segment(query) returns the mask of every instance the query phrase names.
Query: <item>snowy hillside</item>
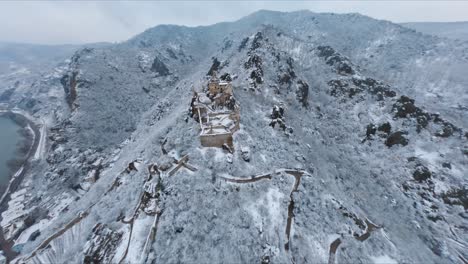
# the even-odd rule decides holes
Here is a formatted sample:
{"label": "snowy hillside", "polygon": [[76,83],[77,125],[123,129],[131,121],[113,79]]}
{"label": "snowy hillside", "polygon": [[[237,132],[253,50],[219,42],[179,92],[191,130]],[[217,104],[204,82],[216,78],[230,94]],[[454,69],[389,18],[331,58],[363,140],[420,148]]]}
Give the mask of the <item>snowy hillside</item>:
{"label": "snowy hillside", "polygon": [[[79,49],[59,72],[39,85],[45,91],[61,88],[57,102],[35,107],[35,115],[47,120],[47,155],[34,163],[34,168],[1,216],[4,238],[13,240],[20,253],[15,259],[19,263],[83,262],[106,263],[213,263],[306,263],[447,263],[466,262],[468,258],[468,184],[466,176],[468,165],[468,96],[467,92],[468,44],[425,35],[395,24],[356,14],[321,14],[304,11],[288,13],[260,11],[238,21],[194,28],[165,25],[154,27],[123,43]],[[223,81],[232,81],[234,98],[240,107],[240,129],[233,134],[233,146],[220,148],[201,146],[199,122],[191,110],[193,92],[205,89],[214,70]]]}
{"label": "snowy hillside", "polygon": [[426,34],[442,37],[461,40],[464,41],[468,41],[468,22],[411,22],[409,23],[403,23],[402,25],[409,28],[413,29]]}

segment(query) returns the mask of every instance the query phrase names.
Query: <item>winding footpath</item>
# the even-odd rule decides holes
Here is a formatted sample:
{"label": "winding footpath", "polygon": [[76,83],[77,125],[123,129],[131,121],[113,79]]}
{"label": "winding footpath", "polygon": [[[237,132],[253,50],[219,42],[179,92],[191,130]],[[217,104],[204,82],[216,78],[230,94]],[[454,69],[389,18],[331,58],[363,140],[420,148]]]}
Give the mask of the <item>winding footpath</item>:
{"label": "winding footpath", "polygon": [[[365,230],[364,234],[360,235],[354,234],[353,237],[357,240],[361,242],[365,241],[370,237],[371,233],[383,227],[376,225],[366,218],[364,222],[365,222],[366,226],[366,230]],[[336,252],[338,248],[342,242],[341,238],[337,238],[330,244],[329,255],[329,259],[328,264],[335,264],[336,254]]]}
{"label": "winding footpath", "polygon": [[286,252],[289,252],[291,240],[290,237],[291,229],[294,216],[294,207],[295,203],[293,197],[293,193],[297,191],[300,184],[301,177],[309,174],[307,171],[301,170],[282,168],[275,171],[271,173],[242,178],[236,178],[220,177],[228,182],[237,183],[251,183],[259,181],[265,179],[271,180],[273,175],[279,175],[282,173],[292,176],[296,179],[293,185],[289,196],[290,200],[288,207],[287,220],[285,231],[287,241],[284,246]]}

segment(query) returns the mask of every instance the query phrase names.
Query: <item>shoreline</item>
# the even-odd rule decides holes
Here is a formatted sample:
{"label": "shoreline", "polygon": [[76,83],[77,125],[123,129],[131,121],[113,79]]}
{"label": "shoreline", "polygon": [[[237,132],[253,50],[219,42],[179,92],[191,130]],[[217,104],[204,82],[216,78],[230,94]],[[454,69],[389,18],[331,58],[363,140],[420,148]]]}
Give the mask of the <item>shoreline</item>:
{"label": "shoreline", "polygon": [[[0,115],[12,115],[15,117],[20,117],[26,124],[19,124],[23,129],[27,129],[31,131],[33,136],[28,151],[25,155],[21,166],[11,174],[11,177],[7,186],[4,190],[1,198],[0,199],[0,221],[2,218],[1,213],[3,213],[8,206],[4,203],[9,200],[10,195],[16,191],[20,185],[29,169],[32,161],[40,158],[40,152],[43,147],[39,145],[44,145],[45,133],[45,124],[42,124],[41,130],[38,123],[34,122],[33,118],[29,117],[26,113],[8,109],[9,110],[0,110]],[[4,255],[9,261],[19,254],[12,250],[13,242],[5,240],[2,227],[0,225],[0,245]],[[18,120],[12,120],[16,122]]]}

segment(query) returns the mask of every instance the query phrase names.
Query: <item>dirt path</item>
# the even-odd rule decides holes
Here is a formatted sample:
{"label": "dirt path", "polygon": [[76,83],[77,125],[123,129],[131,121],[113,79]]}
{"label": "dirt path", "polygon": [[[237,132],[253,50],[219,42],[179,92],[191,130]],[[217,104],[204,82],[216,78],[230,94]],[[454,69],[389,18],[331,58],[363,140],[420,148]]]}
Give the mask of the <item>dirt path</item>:
{"label": "dirt path", "polygon": [[47,132],[46,134],[47,128],[46,124],[44,120],[41,120],[41,126],[39,136],[39,138],[36,149],[34,153],[34,159],[36,159],[37,160],[42,158],[45,152],[46,144],[46,138]]}
{"label": "dirt path", "polygon": [[142,263],[146,263],[147,261],[148,256],[151,249],[151,247],[150,247],[154,241],[156,237],[159,223],[162,212],[158,212],[155,217],[154,221],[149,234],[148,235],[147,239],[143,248],[143,254],[140,262]]}
{"label": "dirt path", "polygon": [[[150,170],[148,169],[149,171],[148,175],[142,186],[138,204],[137,205],[134,210],[133,214],[130,220],[127,221],[123,220],[121,221],[126,224],[130,224],[130,233],[128,239],[127,245],[124,254],[118,263],[123,263],[127,256],[130,247],[135,219],[137,218],[141,208],[141,206],[143,202],[145,194],[144,187],[143,187],[147,182],[151,180],[153,175],[152,175]],[[158,221],[159,223],[159,218],[161,213],[158,213],[155,218],[154,223],[154,224],[151,228],[149,234],[151,237],[151,233],[154,232],[154,236],[156,235],[157,227]],[[146,246],[146,242],[144,248],[145,251]]]}
{"label": "dirt path", "polygon": [[273,175],[284,173],[294,177],[295,181],[292,187],[290,194],[290,201],[288,206],[287,221],[285,231],[287,241],[284,246],[287,253],[290,248],[290,236],[291,228],[294,216],[294,205],[295,205],[293,197],[293,193],[296,192],[300,184],[301,177],[306,174],[309,174],[305,171],[292,169],[279,169],[272,173],[265,174],[254,176],[247,178],[234,178],[220,177],[228,182],[239,183],[251,183],[259,181],[265,179],[271,180]]}
{"label": "dirt path", "polygon": [[[293,176],[295,180],[290,193],[290,203],[289,201],[287,216],[288,214],[287,221],[285,231],[287,241],[284,246],[286,252],[289,252],[290,246],[291,241],[290,236],[292,224],[294,217],[294,212],[295,202],[293,198],[293,193],[297,191],[301,181],[303,175],[307,174],[306,171],[290,169],[279,169],[272,173],[254,176],[243,178],[236,178],[220,177],[228,182],[239,183],[251,183],[266,179],[272,180],[273,175],[284,173]],[[356,235],[352,236],[357,240],[363,242],[367,240],[370,237],[371,233],[381,228],[381,227],[376,225],[369,220],[365,218],[366,229],[365,233],[361,235]],[[330,244],[328,264],[334,264],[336,257],[336,253],[339,247],[343,242],[341,238],[337,238]],[[292,260],[294,263],[294,258]]]}
{"label": "dirt path", "polygon": [[286,229],[287,242],[285,244],[285,250],[289,252],[290,244],[290,233],[291,229],[292,221],[294,217],[294,205],[295,205],[293,197],[293,193],[298,189],[300,182],[301,178],[304,174],[304,172],[302,171],[288,170],[284,171],[284,172],[289,174],[295,177],[295,182],[292,189],[290,193],[290,202],[288,206],[288,215]]}
{"label": "dirt path", "polygon": [[221,175],[221,178],[229,182],[238,183],[250,183],[259,181],[263,179],[270,179],[271,181],[272,177],[271,174],[267,174],[265,175],[253,176],[250,178],[234,178],[222,177]]}
{"label": "dirt path", "polygon": [[[86,210],[82,212],[75,218],[68,223],[63,227],[53,234],[47,238],[37,247],[31,253],[28,257],[24,258],[24,260],[28,260],[35,256],[39,250],[46,248],[52,241],[62,235],[67,231],[77,224],[82,220],[87,217],[92,209],[102,198],[103,197],[107,195],[108,193],[116,188],[116,182],[118,181],[120,177],[125,171],[119,174],[108,189],[102,196],[89,206]],[[0,240],[1,242],[1,238],[0,236]]]}
{"label": "dirt path", "polygon": [[86,211],[81,213],[78,216],[68,223],[61,229],[43,241],[27,258],[23,259],[26,261],[30,259],[36,255],[38,251],[39,251],[47,247],[51,241],[62,235],[67,231],[80,222],[86,217],[87,217],[89,213],[90,212]]}
{"label": "dirt path", "polygon": [[[366,218],[364,222],[365,222],[366,226],[366,230],[364,234],[360,235],[358,235],[354,234],[354,238],[359,241],[362,242],[366,241],[370,236],[372,232],[373,232],[381,228],[381,227],[376,225]],[[336,252],[342,241],[340,238],[336,238],[330,245],[329,255],[329,259],[328,264],[335,264],[336,254]]]}
{"label": "dirt path", "polygon": [[342,242],[340,238],[338,238],[334,240],[330,245],[329,253],[329,257],[328,264],[334,264],[335,262],[335,260],[336,252],[339,246]]}
{"label": "dirt path", "polygon": [[133,228],[135,219],[138,217],[139,210],[141,206],[144,195],[144,191],[142,191],[140,195],[139,201],[130,220],[127,221],[123,220],[121,221],[126,224],[130,224],[130,231],[127,243],[127,248],[126,246],[125,252],[121,259],[120,259],[118,263],[123,263],[123,262],[127,256],[129,249],[133,232]]}

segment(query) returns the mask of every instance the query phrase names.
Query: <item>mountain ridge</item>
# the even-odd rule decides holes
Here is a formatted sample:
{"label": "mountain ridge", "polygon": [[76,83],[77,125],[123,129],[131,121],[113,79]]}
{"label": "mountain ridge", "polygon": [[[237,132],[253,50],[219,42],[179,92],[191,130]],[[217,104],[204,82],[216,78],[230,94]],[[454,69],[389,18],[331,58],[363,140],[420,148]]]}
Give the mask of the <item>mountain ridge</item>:
{"label": "mountain ridge", "polygon": [[[41,262],[81,262],[87,259],[116,262],[238,262],[288,263],[313,261],[326,262],[369,262],[380,259],[402,262],[432,262],[449,263],[466,258],[466,180],[464,176],[467,155],[466,110],[451,107],[456,102],[465,107],[468,99],[461,93],[467,83],[461,72],[466,66],[466,48],[436,37],[426,36],[395,24],[358,15],[325,15],[306,12],[283,13],[263,11],[244,20],[200,29],[168,27],[143,33],[127,41],[105,47],[80,49],[60,71],[43,84],[61,100],[54,105],[36,105],[31,109],[38,115],[48,116],[48,155],[36,165],[37,173],[31,174],[3,216],[2,225],[8,237],[22,237],[15,242],[23,247],[18,261]],[[240,130],[233,135],[234,150],[203,147],[199,141],[199,123],[188,115],[193,91],[206,86],[212,71],[232,80],[233,92],[240,107]],[[21,231],[8,224],[36,219]],[[197,171],[185,169],[181,162],[184,156]],[[179,165],[181,169],[171,176],[164,169]],[[32,210],[14,207],[18,198],[28,208],[39,208]],[[41,231],[32,241],[27,235],[37,229]],[[154,165],[162,171],[158,176],[150,172]],[[426,95],[430,92],[438,94],[436,102]],[[303,171],[300,181],[290,176]],[[24,197],[22,190],[32,194]]]}

